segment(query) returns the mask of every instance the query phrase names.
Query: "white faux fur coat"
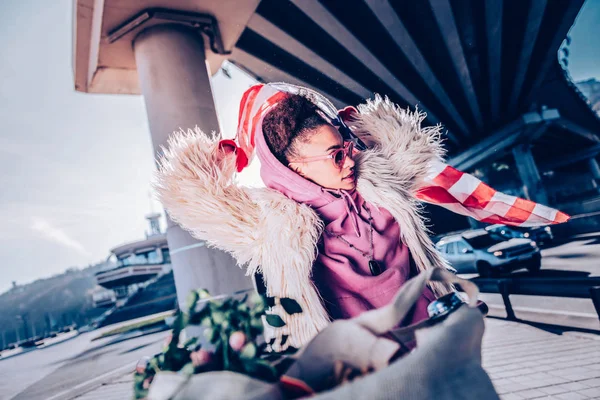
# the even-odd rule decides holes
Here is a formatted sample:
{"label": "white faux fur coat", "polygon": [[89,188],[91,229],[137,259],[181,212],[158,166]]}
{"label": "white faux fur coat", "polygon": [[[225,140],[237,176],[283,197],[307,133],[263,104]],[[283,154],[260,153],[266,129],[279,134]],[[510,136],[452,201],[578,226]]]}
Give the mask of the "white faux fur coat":
{"label": "white faux fur coat", "polygon": [[[238,186],[235,181],[235,157],[217,151],[218,137],[208,136],[197,130],[175,133],[164,151],[155,185],[159,198],[171,217],[194,237],[233,255],[240,266],[246,267],[247,274],[262,273],[268,296],[294,298],[304,310],[299,314],[287,315],[279,303],[269,311],[281,316],[286,324],[283,328],[267,328],[264,335],[276,338],[273,348],[280,351],[290,346],[299,347],[306,343],[329,323],[330,319],[311,280],[312,268],[317,255],[317,243],[323,230],[323,223],[310,207],[298,203],[269,188],[249,188]],[[358,107],[359,115],[350,128],[371,148],[356,158],[357,189],[367,202],[387,209],[401,226],[401,240],[409,249],[419,271],[435,266],[447,266],[446,262],[438,253],[428,236],[424,220],[420,212],[420,204],[414,195],[428,171],[430,162],[443,158],[444,152],[440,143],[440,127],[421,127],[424,115],[402,109],[388,100],[378,96]],[[430,284],[435,294],[439,296],[453,289],[435,281]],[[289,339],[281,346],[281,338],[286,334]]]}

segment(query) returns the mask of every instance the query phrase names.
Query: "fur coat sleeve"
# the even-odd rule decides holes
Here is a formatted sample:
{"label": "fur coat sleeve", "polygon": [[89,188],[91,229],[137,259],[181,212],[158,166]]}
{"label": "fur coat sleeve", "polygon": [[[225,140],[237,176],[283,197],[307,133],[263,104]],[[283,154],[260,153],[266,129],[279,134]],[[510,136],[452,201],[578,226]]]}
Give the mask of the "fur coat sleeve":
{"label": "fur coat sleeve", "polygon": [[[322,232],[322,223],[316,214],[307,206],[299,204],[275,191],[261,188],[246,188],[235,183],[235,155],[221,152],[218,148],[218,138],[212,135],[206,135],[196,128],[196,131],[176,132],[171,138],[159,163],[159,168],[154,185],[159,198],[172,220],[180,225],[197,239],[232,254],[240,266],[245,266],[247,275],[262,274],[268,295],[276,298],[276,304],[269,312],[277,314],[287,323],[282,329],[265,326],[265,337],[275,338],[273,349],[282,350],[290,346],[299,347],[307,342],[329,323],[329,318],[311,279],[312,266],[316,257],[317,242]],[[303,313],[288,315],[277,300],[282,297],[294,298],[302,306]],[[287,343],[283,343],[284,336],[289,336]]]}
{"label": "fur coat sleeve", "polygon": [[[401,226],[401,239],[409,249],[417,267],[421,271],[434,267],[448,267],[447,261],[441,257],[429,237],[425,219],[422,214],[422,204],[416,199],[415,194],[428,173],[431,163],[442,160],[445,152],[441,144],[441,126],[424,127],[420,125],[426,116],[417,111],[413,112],[399,107],[387,98],[376,95],[374,99],[358,106],[359,112],[351,126],[354,133],[368,145],[369,149],[359,155],[357,161],[358,190],[367,202],[386,208]],[[436,295],[440,296],[453,290],[453,286],[438,282],[431,282],[430,286]]]}

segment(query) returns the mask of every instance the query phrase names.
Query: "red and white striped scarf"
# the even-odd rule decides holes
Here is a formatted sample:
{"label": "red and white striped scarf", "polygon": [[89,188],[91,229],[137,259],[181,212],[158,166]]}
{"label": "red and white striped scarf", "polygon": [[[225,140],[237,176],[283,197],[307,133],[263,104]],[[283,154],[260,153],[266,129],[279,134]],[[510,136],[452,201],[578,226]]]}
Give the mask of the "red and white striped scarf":
{"label": "red and white striped scarf", "polygon": [[[471,217],[481,222],[502,224],[527,227],[562,223],[568,221],[570,217],[561,211],[524,199],[498,192],[475,177],[439,161],[431,164],[430,171],[422,186],[416,194],[417,198],[425,202],[441,206],[456,213]],[[240,105],[236,141],[224,140],[220,144],[237,148],[237,165],[240,172],[253,158],[257,130],[262,128],[263,117],[280,101],[290,93],[305,94],[332,120],[338,118],[338,113],[330,102],[320,94],[309,89],[285,84],[257,84],[248,89],[243,95]]]}

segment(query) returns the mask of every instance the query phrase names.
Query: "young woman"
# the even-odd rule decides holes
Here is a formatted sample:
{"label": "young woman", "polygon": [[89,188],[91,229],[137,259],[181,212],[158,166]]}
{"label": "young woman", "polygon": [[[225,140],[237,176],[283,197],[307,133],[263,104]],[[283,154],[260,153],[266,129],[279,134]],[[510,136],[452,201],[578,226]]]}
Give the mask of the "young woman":
{"label": "young woman", "polygon": [[[332,319],[347,318],[387,304],[406,281],[427,268],[447,265],[428,237],[416,195],[430,202],[437,192],[424,190],[433,166],[440,164],[444,152],[440,143],[440,127],[421,128],[422,115],[401,109],[388,100],[377,97],[356,109],[348,108],[339,114],[324,97],[307,89],[284,84],[261,84],[248,89],[241,102],[237,143],[206,136],[200,132],[178,133],[173,136],[161,162],[156,188],[162,202],[172,219],[188,230],[192,235],[232,254],[240,265],[246,265],[248,274],[262,273],[268,296],[294,298],[303,308],[303,313],[288,315],[278,303],[270,311],[281,316],[287,325],[265,333],[276,338],[274,349],[281,350],[291,346],[298,347],[307,342]],[[426,306],[434,299],[451,291],[451,287],[435,282],[429,286],[401,325],[408,325],[427,318]],[[261,176],[266,188],[251,189],[235,185],[234,174],[246,165],[256,151],[261,164]],[[483,219],[520,224],[533,218],[505,219],[495,211],[486,210],[455,201],[453,210]],[[549,215],[531,215],[546,223],[561,220],[562,216],[551,210]],[[444,186],[444,173],[438,175],[436,190]]]}

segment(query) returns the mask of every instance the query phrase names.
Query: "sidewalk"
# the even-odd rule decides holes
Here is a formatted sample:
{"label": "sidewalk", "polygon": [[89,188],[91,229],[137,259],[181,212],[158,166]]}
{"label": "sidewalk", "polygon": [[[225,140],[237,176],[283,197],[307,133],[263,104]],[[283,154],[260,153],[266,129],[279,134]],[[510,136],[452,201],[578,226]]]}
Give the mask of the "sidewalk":
{"label": "sidewalk", "polygon": [[65,399],[90,400],[128,400],[133,399],[133,370],[125,375],[117,377],[107,383],[102,384],[79,396],[71,397],[65,397]]}
{"label": "sidewalk", "polygon": [[[483,365],[490,375],[498,392],[503,400],[528,399],[558,399],[563,400],[600,399],[600,336],[588,334],[570,333],[559,335],[541,330],[524,324],[488,318],[486,322],[486,330],[483,347]],[[132,373],[114,377],[108,381],[91,388],[86,393],[64,398],[66,400],[111,400],[131,399],[133,392],[132,388],[133,382]]]}
{"label": "sidewalk", "polygon": [[559,335],[534,328],[529,325],[487,318],[486,323],[487,329],[484,337],[483,364],[503,400],[544,398],[542,399],[600,399],[600,336],[588,334],[570,333]]}

